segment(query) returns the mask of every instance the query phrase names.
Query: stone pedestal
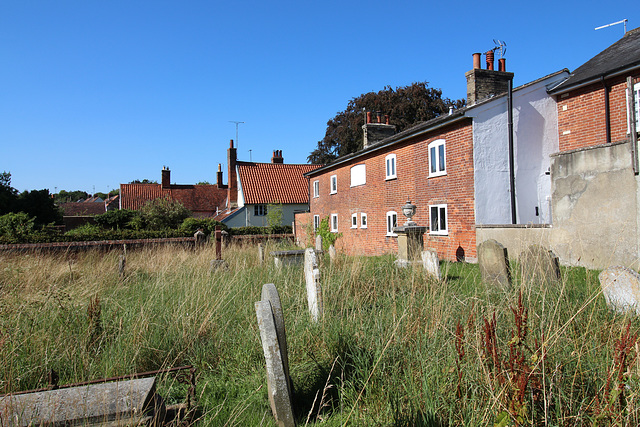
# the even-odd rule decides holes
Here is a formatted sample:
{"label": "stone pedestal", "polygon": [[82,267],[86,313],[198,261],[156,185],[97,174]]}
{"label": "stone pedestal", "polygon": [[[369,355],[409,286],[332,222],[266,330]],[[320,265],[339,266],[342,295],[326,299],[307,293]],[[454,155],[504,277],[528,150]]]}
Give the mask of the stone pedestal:
{"label": "stone pedestal", "polygon": [[399,227],[394,227],[393,230],[398,236],[398,257],[396,264],[403,267],[415,262],[422,263],[421,256],[424,243],[423,236],[428,227],[408,225],[404,225]]}

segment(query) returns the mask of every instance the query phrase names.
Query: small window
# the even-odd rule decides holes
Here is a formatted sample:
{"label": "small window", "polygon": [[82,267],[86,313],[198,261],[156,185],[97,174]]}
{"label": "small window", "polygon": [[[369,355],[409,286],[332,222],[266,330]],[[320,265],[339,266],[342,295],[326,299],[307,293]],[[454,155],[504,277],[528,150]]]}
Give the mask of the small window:
{"label": "small window", "polygon": [[314,215],[313,220],[313,226],[314,231],[317,231],[319,227],[320,223],[320,216],[318,215]]}
{"label": "small window", "polygon": [[361,213],[361,224],[360,228],[367,228],[367,214],[365,213]]}
{"label": "small window", "polygon": [[430,233],[440,235],[448,235],[447,207],[446,203],[441,205],[430,205]]}
{"label": "small window", "polygon": [[394,227],[397,227],[397,213],[393,211],[389,211],[391,212],[387,212],[386,217],[387,225],[386,229],[387,231],[386,235],[389,236],[395,236],[397,235],[393,230]]}
{"label": "small window", "polygon": [[331,232],[337,232],[338,230],[338,214],[331,214]]}
{"label": "small window", "polygon": [[446,157],[445,140],[441,139],[432,142],[428,145],[429,155],[429,177],[441,176],[446,174]]}
{"label": "small window", "polygon": [[330,178],[330,194],[334,194],[337,193],[337,175],[332,175]]}
{"label": "small window", "polygon": [[366,164],[360,164],[352,167],[350,171],[351,173],[351,182],[350,186],[353,187],[362,185],[366,184]]}
{"label": "small window", "polygon": [[357,213],[353,213],[351,219],[351,228],[357,228],[357,219],[358,215]]}
{"label": "small window", "polygon": [[313,197],[315,198],[319,197],[319,181],[317,180],[313,182]]}
{"label": "small window", "polygon": [[257,216],[266,216],[267,214],[267,206],[265,205],[255,205],[254,208],[254,215]]}
{"label": "small window", "polygon": [[396,171],[396,156],[395,154],[391,154],[385,157],[386,177],[387,180],[397,178]]}

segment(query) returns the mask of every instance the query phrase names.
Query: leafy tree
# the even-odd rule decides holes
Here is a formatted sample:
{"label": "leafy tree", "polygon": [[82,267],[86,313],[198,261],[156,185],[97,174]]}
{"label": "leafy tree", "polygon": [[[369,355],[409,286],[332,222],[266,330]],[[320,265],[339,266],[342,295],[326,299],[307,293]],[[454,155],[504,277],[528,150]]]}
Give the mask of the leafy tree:
{"label": "leafy tree", "polygon": [[80,190],[70,191],[62,190],[54,195],[54,199],[55,203],[77,202],[79,200],[88,198],[89,194],[87,192]]}
{"label": "leafy tree", "polygon": [[155,180],[144,179],[142,180],[134,180],[129,183],[131,184],[155,184],[159,183]]}
{"label": "leafy tree", "polygon": [[336,240],[342,236],[342,233],[335,233],[330,231],[330,218],[327,216],[321,220],[319,225],[316,231],[316,235],[322,236],[322,247],[324,251],[328,250],[330,246],[334,244]]}
{"label": "leafy tree", "polygon": [[62,213],[55,204],[53,199],[47,189],[40,190],[24,191],[18,197],[14,210],[16,212],[25,212],[30,216],[35,217],[35,222],[37,226],[53,223],[61,224],[63,218]]}
{"label": "leafy tree", "polygon": [[228,230],[228,226],[222,223],[211,218],[199,218],[189,217],[184,220],[178,229],[184,232],[188,235],[193,235],[198,229],[202,229],[203,232],[208,235],[213,235],[215,232],[215,227],[219,226],[221,230]]}
{"label": "leafy tree", "polygon": [[0,216],[0,236],[9,238],[17,242],[27,242],[29,235],[33,234],[35,218],[30,217],[29,215],[23,212],[13,213],[14,212]]}
{"label": "leafy tree", "polygon": [[205,180],[206,181],[201,181],[196,183],[196,185],[211,185],[211,183]]}
{"label": "leafy tree", "polygon": [[362,127],[365,122],[364,111],[379,112],[390,115],[390,124],[395,125],[398,133],[420,122],[429,120],[448,112],[450,105],[458,109],[466,104],[462,99],[453,101],[447,98],[442,98],[442,93],[440,89],[429,88],[427,82],[418,82],[407,86],[394,89],[389,86],[378,92],[371,92],[363,94],[350,100],[345,110],[337,113],[335,117],[329,120],[324,138],[318,142],[317,148],[307,157],[308,161],[315,164],[326,164],[337,158],[357,151],[362,148],[363,140],[363,132]]}
{"label": "leafy tree", "polygon": [[132,220],[132,224],[138,228],[144,228],[152,230],[177,229],[185,219],[191,215],[190,211],[184,207],[181,203],[177,201],[159,198],[146,202],[139,211],[139,215]]}
{"label": "leafy tree", "polygon": [[131,221],[138,215],[138,211],[127,209],[115,210],[108,211],[103,214],[97,215],[94,218],[96,224],[106,229],[127,229],[131,228]]}
{"label": "leafy tree", "polygon": [[11,176],[10,172],[3,171],[0,175],[0,215],[2,215],[13,211],[16,202],[18,197],[17,194],[17,190],[11,187]]}
{"label": "leafy tree", "polygon": [[282,204],[267,204],[267,213],[266,217],[268,226],[272,229],[279,227],[283,225],[283,208]]}

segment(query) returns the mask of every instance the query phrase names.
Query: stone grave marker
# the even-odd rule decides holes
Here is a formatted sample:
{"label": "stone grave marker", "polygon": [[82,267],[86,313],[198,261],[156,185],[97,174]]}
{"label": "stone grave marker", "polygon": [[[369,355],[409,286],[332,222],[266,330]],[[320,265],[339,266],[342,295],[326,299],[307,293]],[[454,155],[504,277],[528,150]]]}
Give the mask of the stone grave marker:
{"label": "stone grave marker", "polygon": [[330,261],[331,263],[335,262],[337,257],[337,253],[335,247],[332,245],[330,245],[329,248],[329,253]]}
{"label": "stone grave marker", "polygon": [[268,396],[273,415],[278,425],[287,427],[290,426],[295,426],[289,386],[289,379],[286,375],[273,312],[271,302],[267,301],[259,301],[255,303],[256,312],[266,366],[267,376]]}
{"label": "stone grave marker", "polygon": [[258,260],[259,264],[263,264],[265,257],[264,248],[262,244],[263,243],[258,243]]}
{"label": "stone grave marker", "polygon": [[206,242],[206,236],[204,232],[202,230],[198,229],[194,235],[196,249],[202,249],[204,246]]}
{"label": "stone grave marker", "polygon": [[439,259],[436,250],[432,249],[428,249],[421,252],[422,263],[424,268],[428,274],[432,276],[438,280],[441,280],[441,275],[439,263]]}
{"label": "stone grave marker", "polygon": [[125,274],[126,260],[126,256],[124,255],[120,255],[118,264],[118,268],[119,276],[121,279],[124,278]]}
{"label": "stone grave marker", "polygon": [[558,257],[551,251],[539,245],[534,244],[530,246],[521,253],[518,259],[520,267],[522,283],[546,285],[557,284],[560,280],[560,269]]}
{"label": "stone grave marker", "polygon": [[484,283],[498,286],[504,290],[511,289],[511,277],[510,273],[507,249],[494,239],[490,239],[481,243],[477,248],[478,259],[482,280]]}
{"label": "stone grave marker", "polygon": [[[263,301],[269,301],[271,304],[271,309],[273,313],[277,336],[283,363],[284,371],[287,378],[290,378],[289,372],[288,353],[288,348],[286,338],[286,331],[282,307],[278,292],[274,284],[270,283],[268,284],[264,284],[262,288],[261,299]],[[291,387],[288,391],[291,392]]]}
{"label": "stone grave marker", "polygon": [[79,425],[94,425],[100,423],[113,423],[119,425],[147,425],[160,426],[164,421],[166,409],[162,399],[155,391],[155,377],[117,381],[22,394],[6,395],[0,399],[0,426]]}
{"label": "stone grave marker", "polygon": [[322,247],[323,240],[321,235],[317,235],[315,241],[315,250],[318,252],[322,251],[323,248]]}
{"label": "stone grave marker", "polygon": [[320,283],[320,272],[318,266],[316,253],[313,248],[307,248],[305,251],[304,270],[309,310],[313,321],[317,322],[323,311],[323,306],[322,291]]}
{"label": "stone grave marker", "polygon": [[640,315],[640,275],[636,272],[626,267],[618,266],[605,269],[598,275],[602,291],[608,306],[619,312]]}

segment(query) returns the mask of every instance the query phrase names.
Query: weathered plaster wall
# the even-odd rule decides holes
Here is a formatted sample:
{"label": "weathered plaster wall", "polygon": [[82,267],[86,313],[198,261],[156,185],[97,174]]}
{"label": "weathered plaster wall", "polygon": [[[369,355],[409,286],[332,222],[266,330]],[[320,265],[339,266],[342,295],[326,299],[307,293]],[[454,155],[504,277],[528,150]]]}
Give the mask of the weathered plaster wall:
{"label": "weathered plaster wall", "polygon": [[563,264],[599,269],[615,265],[623,265],[639,269],[638,256],[638,180],[632,169],[630,142],[617,144],[610,144],[576,150],[553,155],[551,159],[553,230],[550,245]]}
{"label": "weathered plaster wall", "polygon": [[517,225],[500,225],[498,226],[478,226],[476,230],[476,240],[479,244],[487,240],[492,239],[497,241],[507,248],[510,259],[516,259],[520,253],[531,245],[536,244],[550,249],[550,237],[552,230],[549,226],[541,225],[537,226]]}

